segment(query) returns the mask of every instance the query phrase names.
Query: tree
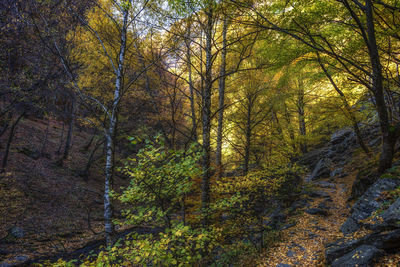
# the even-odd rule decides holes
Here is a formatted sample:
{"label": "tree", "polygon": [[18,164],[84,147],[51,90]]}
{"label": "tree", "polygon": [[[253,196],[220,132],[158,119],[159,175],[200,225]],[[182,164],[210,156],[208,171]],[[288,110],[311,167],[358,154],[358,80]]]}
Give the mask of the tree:
{"label": "tree", "polygon": [[[365,4],[355,1],[344,0],[335,2],[327,1],[279,1],[268,6],[265,11],[246,4],[235,2],[239,6],[250,9],[255,15],[252,20],[254,24],[266,30],[273,30],[292,37],[313,50],[329,57],[335,61],[335,66],[343,71],[349,78],[365,86],[373,95],[375,101],[381,129],[383,142],[378,171],[382,172],[391,166],[394,153],[394,146],[399,136],[399,130],[400,125],[392,122],[388,115],[388,104],[385,100],[384,80],[382,69],[381,59],[384,52],[380,53],[382,45],[376,30],[380,16],[375,16],[379,7],[390,8],[396,12],[400,11],[396,3],[386,4],[380,2],[374,3],[370,0],[366,0]],[[351,18],[352,23],[345,22],[345,18]],[[354,30],[358,33],[356,39],[352,33]],[[346,49],[341,49],[346,39]],[[331,23],[339,17],[339,23]],[[363,64],[367,57],[369,64]],[[364,46],[365,50],[359,49],[360,45]]]}

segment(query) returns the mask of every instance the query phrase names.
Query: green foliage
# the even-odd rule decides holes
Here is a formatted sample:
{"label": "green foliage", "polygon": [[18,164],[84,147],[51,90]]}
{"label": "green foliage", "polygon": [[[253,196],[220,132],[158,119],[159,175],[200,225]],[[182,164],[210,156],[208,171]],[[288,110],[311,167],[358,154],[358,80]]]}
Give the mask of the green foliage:
{"label": "green foliage", "polygon": [[380,178],[386,178],[395,179],[399,179],[400,177],[400,166],[395,166],[389,169],[383,174],[382,174]]}
{"label": "green foliage", "polygon": [[216,199],[212,207],[214,214],[222,215],[223,214],[228,215],[228,219],[219,225],[226,236],[232,238],[238,237],[243,238],[258,232],[264,234],[270,229],[265,229],[262,223],[263,219],[263,215],[268,203],[272,201],[280,200],[284,202],[292,198],[293,194],[297,194],[300,188],[301,180],[299,175],[305,170],[295,165],[280,168],[276,167],[250,172],[247,176],[235,177],[225,177],[221,179],[213,189]]}
{"label": "green foliage", "polygon": [[[118,198],[122,203],[130,204],[133,208],[124,210],[123,213],[128,224],[138,224],[150,222],[157,222],[164,221],[168,227],[171,222],[171,214],[179,207],[190,190],[192,185],[192,178],[201,173],[197,163],[201,156],[197,146],[193,145],[187,150],[169,150],[165,148],[164,141],[161,136],[157,136],[154,142],[147,140],[144,148],[139,151],[136,157],[128,159],[123,172],[131,178],[131,183]],[[137,142],[133,138],[131,142]]]}
{"label": "green foliage", "polygon": [[209,266],[212,267],[235,266],[242,266],[242,261],[246,260],[246,263],[249,264],[249,258],[256,255],[257,251],[251,242],[247,242],[239,241],[232,244],[222,246],[218,255],[214,257],[215,261]]}
{"label": "green foliage", "polygon": [[164,232],[155,237],[151,235],[142,235],[134,234],[130,236],[123,246],[114,250],[117,258],[121,258],[121,265],[130,264],[145,266],[191,266],[202,261],[204,255],[210,254],[216,243],[216,239],[218,235],[217,231],[195,230],[182,224],[179,224]]}
{"label": "green foliage", "polygon": [[[117,244],[111,248],[101,252],[94,258],[87,257],[81,265],[82,267],[117,266],[192,266],[200,263],[206,259],[204,255],[210,255],[212,250],[217,244],[217,240],[219,237],[219,232],[215,230],[208,231],[204,230],[195,230],[182,224],[177,224],[165,232],[155,236],[150,234],[140,235],[136,233],[130,234],[123,243]],[[52,264],[52,266],[63,267],[75,266],[73,261],[67,262],[60,260]]]}

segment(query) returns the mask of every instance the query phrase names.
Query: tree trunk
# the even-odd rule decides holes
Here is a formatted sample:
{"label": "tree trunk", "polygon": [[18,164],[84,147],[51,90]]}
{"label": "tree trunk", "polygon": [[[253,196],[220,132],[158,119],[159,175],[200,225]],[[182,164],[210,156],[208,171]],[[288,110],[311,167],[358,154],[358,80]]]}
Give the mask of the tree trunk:
{"label": "tree trunk", "polygon": [[357,139],[360,146],[369,158],[370,156],[370,152],[363,139],[362,136],[361,132],[358,126],[358,122],[350,107],[344,94],[339,88],[323,64],[320,57],[319,53],[317,51],[317,55],[318,61],[322,69],[332,85],[341,98],[345,107],[345,109],[348,114],[353,125],[353,128],[356,134]]}
{"label": "tree trunk", "polygon": [[212,79],[212,39],[213,17],[213,10],[212,3],[210,3],[206,10],[207,22],[205,34],[206,36],[206,45],[205,49],[206,57],[206,66],[204,84],[204,88],[202,96],[203,100],[202,111],[203,134],[202,132],[203,141],[202,145],[203,149],[203,157],[202,164],[203,170],[201,190],[202,212],[202,223],[203,227],[208,226],[209,222],[209,217],[210,189],[210,180],[211,176],[210,163],[210,140],[211,118],[211,101]]}
{"label": "tree trunk", "polygon": [[127,9],[123,9],[123,23],[121,31],[121,40],[116,76],[114,96],[112,108],[110,116],[110,121],[108,129],[106,131],[106,155],[105,178],[104,203],[104,210],[105,232],[107,246],[112,246],[115,240],[115,232],[114,225],[112,221],[113,215],[113,207],[110,195],[112,188],[112,183],[114,167],[114,144],[115,132],[117,125],[118,109],[122,92],[122,83],[123,71],[125,56],[125,52],[127,40],[128,15],[129,13]]}
{"label": "tree trunk", "polygon": [[62,127],[60,136],[60,140],[58,149],[56,153],[57,155],[61,154],[61,150],[63,142],[64,131],[65,125],[64,120],[62,123]]}
{"label": "tree trunk", "polygon": [[383,140],[382,151],[380,157],[378,171],[379,173],[383,173],[387,169],[391,167],[394,154],[394,149],[397,139],[397,133],[391,130],[391,126],[390,124],[384,97],[383,78],[382,71],[378,49],[375,36],[375,32],[373,14],[373,5],[371,0],[366,0],[365,9],[368,40],[368,45],[369,53],[372,69],[372,91],[375,97],[378,115],[379,117]]}
{"label": "tree trunk", "polygon": [[5,120],[4,126],[3,127],[0,132],[0,137],[5,133],[9,126],[9,124],[12,118],[12,112],[8,112],[8,116]]}
{"label": "tree trunk", "polygon": [[187,53],[186,58],[187,56],[188,77],[189,88],[190,96],[190,100],[191,115],[192,125],[192,131],[191,135],[194,142],[197,142],[198,139],[197,134],[197,124],[195,108],[195,103],[194,88],[192,78],[192,69],[190,41],[191,39],[191,23],[189,23],[188,28],[188,32],[186,42]]}
{"label": "tree trunk", "polygon": [[[302,140],[300,140],[300,149],[302,153],[306,153],[307,151],[307,144],[305,139],[306,135],[306,131],[305,112],[304,93],[304,89],[303,88],[299,88],[298,98],[297,105],[298,111],[299,129],[299,133],[302,138]],[[300,87],[302,86],[301,84]]]}
{"label": "tree trunk", "polygon": [[12,125],[10,129],[9,137],[8,138],[5,151],[4,154],[0,171],[0,173],[4,173],[7,166],[7,164],[10,148],[12,142],[13,136],[14,138],[15,130],[17,125],[21,119],[25,114],[26,113],[22,113],[15,121]]}
{"label": "tree trunk", "polygon": [[87,181],[88,178],[90,174],[90,169],[92,165],[97,159],[94,158],[96,152],[101,145],[104,144],[104,141],[97,143],[95,146],[92,150],[89,156],[89,158],[85,168],[83,171],[81,176]]}
{"label": "tree trunk", "polygon": [[89,141],[84,147],[84,149],[83,147],[84,151],[88,151],[94,140],[96,135],[97,135],[97,128],[94,128],[93,133],[90,140]]}
{"label": "tree trunk", "polygon": [[284,105],[285,119],[288,126],[289,137],[291,142],[291,145],[294,151],[296,151],[295,136],[294,130],[291,123],[291,120],[289,111],[288,111],[286,103],[284,103]]}
{"label": "tree trunk", "polygon": [[244,162],[244,166],[243,170],[245,176],[246,175],[248,174],[250,155],[251,135],[251,118],[252,106],[253,104],[251,98],[248,98],[248,102],[246,118],[246,127],[245,138],[246,138],[245,145]]}
{"label": "tree trunk", "polygon": [[72,104],[70,118],[68,131],[63,156],[59,163],[62,165],[64,160],[65,160],[68,158],[71,146],[72,141],[72,137],[74,126],[75,114],[74,116],[75,106],[75,99],[72,99]]}
{"label": "tree trunk", "polygon": [[44,139],[42,143],[42,146],[40,151],[40,155],[43,156],[45,152],[47,142],[48,138],[50,123],[50,118],[48,118],[48,120],[45,133]]}
{"label": "tree trunk", "polygon": [[222,138],[223,126],[224,110],[225,90],[226,76],[225,78],[226,72],[226,66],[227,44],[227,39],[228,19],[224,16],[223,25],[223,38],[221,58],[220,76],[219,81],[219,96],[218,119],[217,137],[216,158],[216,165],[219,178],[222,176]]}

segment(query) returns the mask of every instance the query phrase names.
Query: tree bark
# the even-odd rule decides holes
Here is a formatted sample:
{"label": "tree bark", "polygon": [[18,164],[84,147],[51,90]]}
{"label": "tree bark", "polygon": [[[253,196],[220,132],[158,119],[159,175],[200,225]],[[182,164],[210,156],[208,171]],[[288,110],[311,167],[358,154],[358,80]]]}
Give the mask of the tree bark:
{"label": "tree bark", "polygon": [[109,126],[105,133],[106,143],[106,155],[105,178],[104,203],[104,210],[105,232],[107,246],[112,246],[115,241],[115,232],[114,225],[112,221],[113,215],[113,207],[110,195],[112,188],[112,183],[114,168],[114,144],[115,132],[117,125],[118,109],[122,92],[122,81],[127,39],[128,15],[129,14],[128,10],[124,8],[123,11],[123,24],[121,29],[120,44],[120,49],[118,59],[118,66],[116,74],[114,97],[110,118]]}
{"label": "tree bark", "polygon": [[394,148],[397,140],[398,134],[390,128],[392,128],[390,124],[386,105],[384,97],[383,79],[382,70],[378,49],[375,36],[374,20],[373,15],[373,4],[371,0],[366,0],[365,9],[368,40],[368,45],[370,60],[372,68],[372,91],[375,97],[378,115],[379,117],[383,141],[382,150],[379,161],[378,173],[383,173],[387,169],[391,167],[394,154]]}
{"label": "tree bark", "polygon": [[[297,105],[298,113],[299,129],[299,133],[302,138],[300,141],[300,149],[302,153],[306,153],[307,151],[307,145],[306,140],[303,139],[306,135],[306,131],[305,112],[304,91],[304,88],[299,88],[298,94]],[[302,87],[302,84],[298,86]]]}
{"label": "tree bark", "polygon": [[358,122],[350,107],[344,94],[339,88],[323,64],[320,57],[319,53],[317,51],[317,55],[318,61],[322,69],[332,85],[341,98],[345,107],[345,109],[349,116],[353,126],[354,131],[355,131],[358,142],[360,146],[369,158],[370,156],[370,152],[363,139],[362,136],[361,132],[358,125]]}
{"label": "tree bark", "polygon": [[48,118],[48,120],[45,133],[44,139],[42,143],[42,146],[40,151],[40,155],[43,156],[45,152],[47,142],[48,138],[49,130],[50,122],[50,118]]}
{"label": "tree bark", "polygon": [[63,165],[63,161],[67,159],[69,155],[70,150],[72,141],[72,137],[74,126],[75,114],[74,116],[75,108],[75,100],[72,96],[72,104],[70,117],[69,126],[67,134],[66,142],[62,159],[59,161],[60,165]]}
{"label": "tree bark", "polygon": [[5,133],[9,126],[9,124],[12,119],[12,112],[8,112],[8,115],[6,119],[5,118],[5,122],[3,127],[0,132],[0,137]]}
{"label": "tree bark", "polygon": [[8,138],[5,151],[4,154],[0,171],[0,173],[4,173],[7,166],[7,163],[10,149],[13,137],[14,137],[15,131],[17,125],[21,119],[25,114],[26,113],[22,113],[15,121],[12,125],[10,129],[9,137]]}
{"label": "tree bark", "polygon": [[251,119],[253,101],[252,100],[252,96],[251,96],[247,98],[248,102],[247,111],[246,117],[246,121],[245,138],[246,139],[245,144],[244,163],[243,162],[244,166],[243,171],[244,175],[246,175],[248,174],[250,155],[251,135],[251,123],[252,123]]}
{"label": "tree bark", "polygon": [[65,122],[63,120],[62,125],[62,127],[60,136],[60,140],[58,149],[56,153],[58,156],[61,152],[61,150],[63,142],[64,130],[65,126]]}
{"label": "tree bark", "polygon": [[212,3],[210,3],[206,10],[206,14],[207,20],[205,32],[206,38],[206,45],[205,49],[206,57],[206,66],[204,84],[204,88],[202,96],[202,124],[203,131],[202,136],[203,141],[202,145],[203,149],[203,156],[202,163],[203,171],[201,188],[202,214],[202,223],[203,227],[208,226],[209,222],[210,187],[211,170],[210,167],[210,141],[211,119],[211,101],[212,79],[212,39],[213,17],[213,10]]}
{"label": "tree bark", "polygon": [[192,69],[190,41],[191,39],[191,22],[189,22],[188,25],[188,30],[186,42],[186,49],[187,49],[186,53],[188,73],[188,78],[190,97],[191,118],[192,124],[192,131],[191,135],[194,142],[197,142],[198,139],[197,134],[197,124],[195,108],[195,102],[194,89],[192,77]]}
{"label": "tree bark", "polygon": [[216,164],[218,175],[220,178],[223,172],[222,165],[222,135],[223,129],[224,107],[225,94],[226,74],[226,67],[227,45],[227,39],[228,19],[224,16],[223,23],[223,39],[221,57],[220,75],[219,82],[219,96],[218,119],[217,137],[216,158]]}

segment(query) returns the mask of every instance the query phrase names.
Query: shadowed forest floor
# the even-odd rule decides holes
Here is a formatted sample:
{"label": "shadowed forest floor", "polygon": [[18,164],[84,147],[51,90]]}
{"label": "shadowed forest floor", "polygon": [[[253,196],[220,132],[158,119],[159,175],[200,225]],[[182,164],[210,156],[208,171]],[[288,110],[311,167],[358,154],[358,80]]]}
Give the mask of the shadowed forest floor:
{"label": "shadowed forest floor", "polygon": [[[298,223],[295,226],[281,231],[281,242],[278,242],[263,255],[264,260],[258,266],[275,266],[279,264],[286,264],[300,266],[319,266],[324,260],[324,245],[337,239],[343,236],[339,229],[342,224],[346,219],[350,209],[347,200],[351,191],[351,186],[355,178],[354,173],[342,178],[336,178],[336,182],[334,182],[335,188],[318,188],[318,191],[323,191],[329,194],[330,198],[315,198],[310,201],[310,208],[316,208],[323,202],[329,209],[329,213],[327,216],[319,215],[311,215],[305,212],[291,218]],[[332,183],[332,180],[326,179],[324,181]]]}

